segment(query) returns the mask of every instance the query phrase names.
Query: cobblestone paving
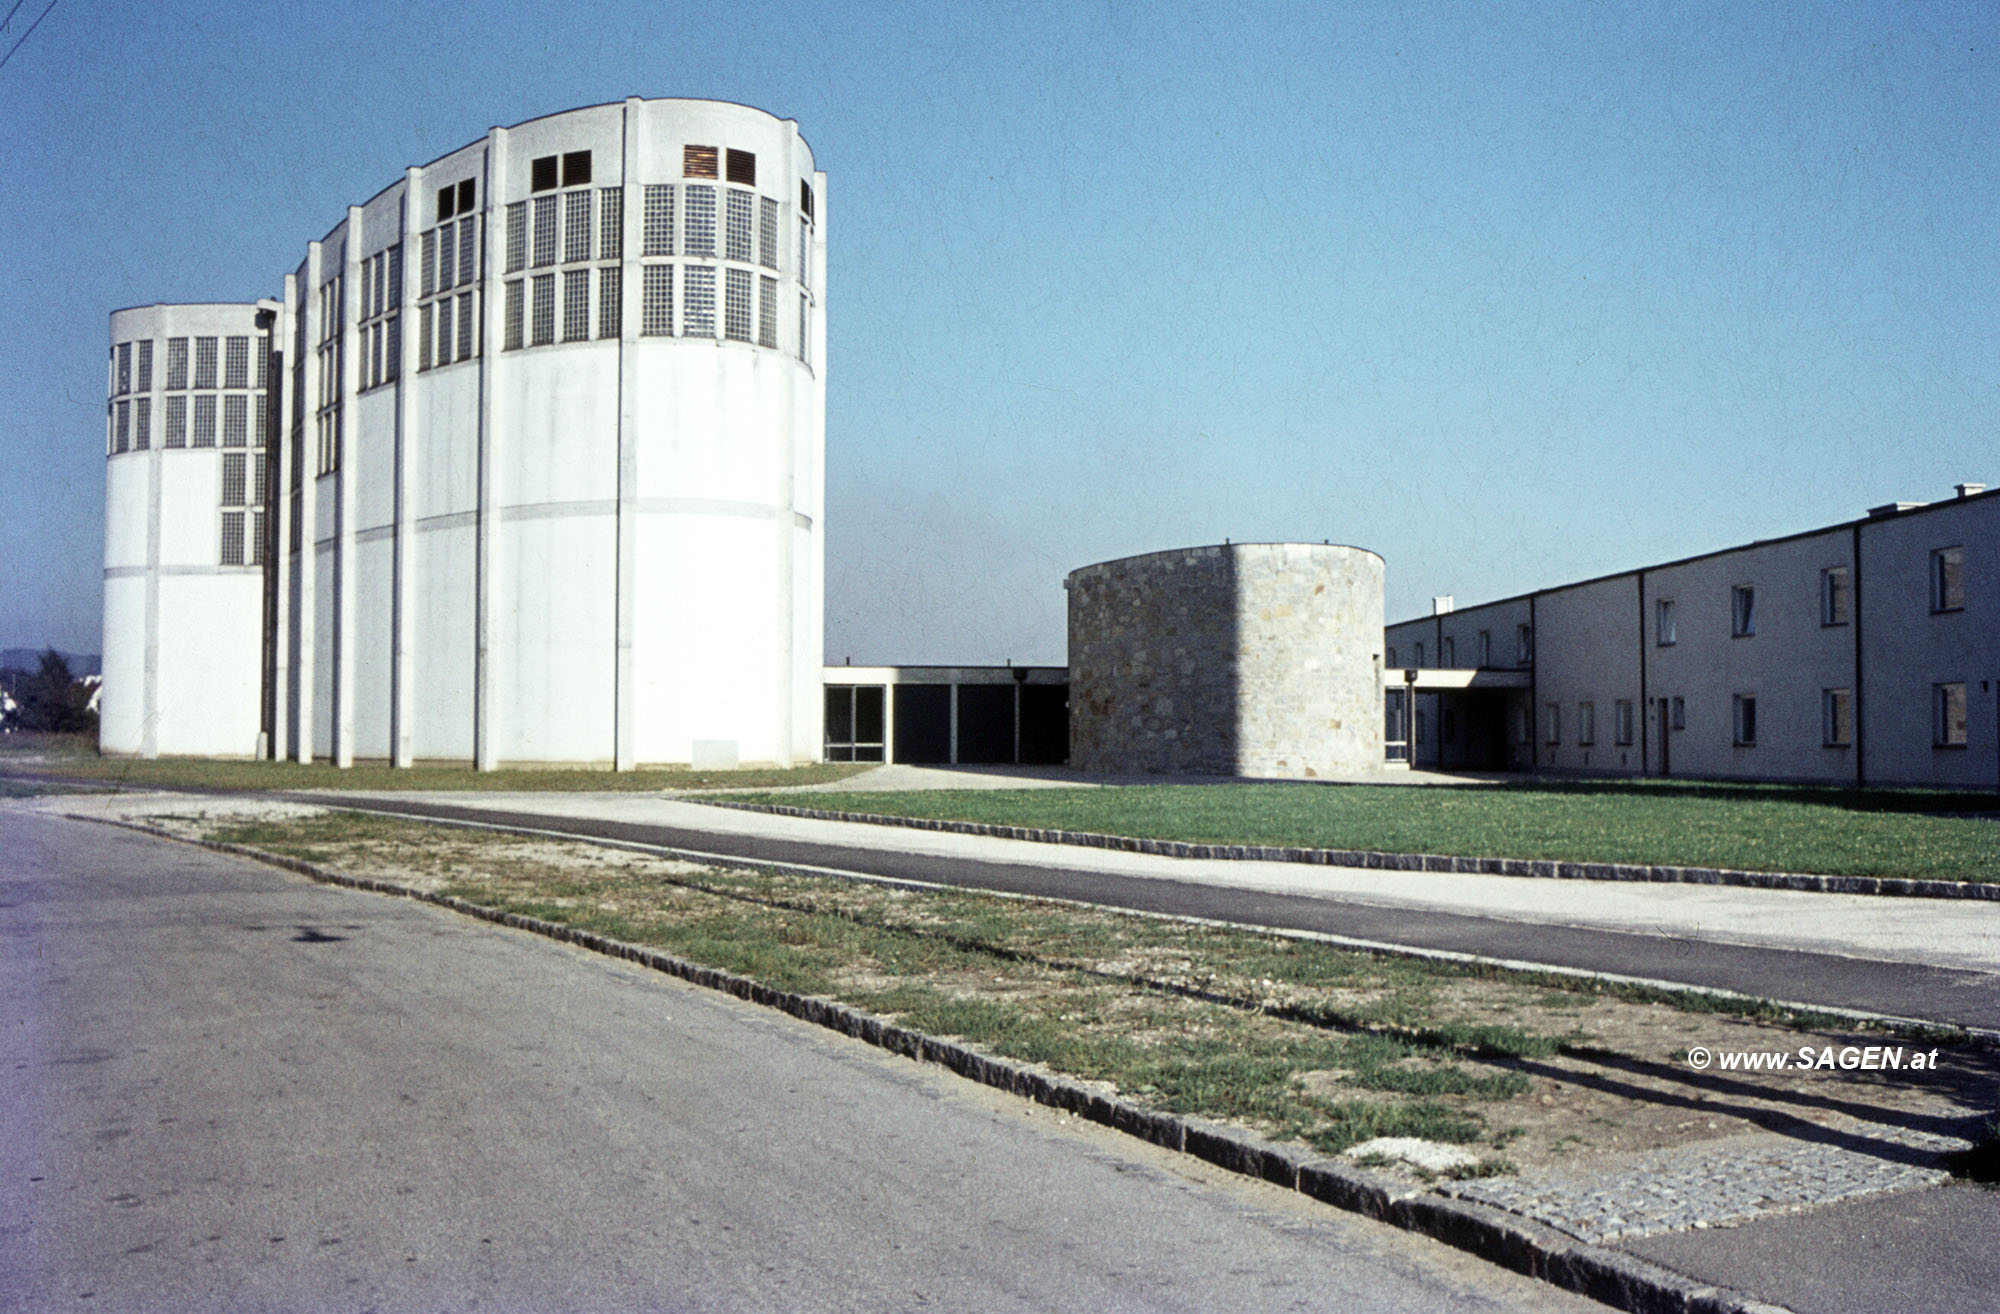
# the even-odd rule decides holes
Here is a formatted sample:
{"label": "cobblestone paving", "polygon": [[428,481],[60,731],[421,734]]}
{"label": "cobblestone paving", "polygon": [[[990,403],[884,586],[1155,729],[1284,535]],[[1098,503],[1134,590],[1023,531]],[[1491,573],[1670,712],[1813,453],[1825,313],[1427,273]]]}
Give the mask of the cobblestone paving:
{"label": "cobblestone paving", "polygon": [[1937,1184],[1949,1176],[1937,1163],[1941,1154],[1970,1147],[1963,1139],[1864,1122],[1797,1135],[1760,1133],[1648,1154],[1601,1173],[1554,1172],[1470,1181],[1445,1188],[1448,1194],[1510,1210],[1592,1243],[1721,1224],[1861,1196]]}

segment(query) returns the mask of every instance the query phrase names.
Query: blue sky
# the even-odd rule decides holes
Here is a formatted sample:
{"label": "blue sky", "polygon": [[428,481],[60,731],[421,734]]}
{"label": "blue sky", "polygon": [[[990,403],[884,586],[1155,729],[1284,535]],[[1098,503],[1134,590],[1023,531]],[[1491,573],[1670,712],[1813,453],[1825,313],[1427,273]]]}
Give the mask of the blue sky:
{"label": "blue sky", "polygon": [[[797,120],[828,176],[827,660],[1062,662],[1065,572],[1100,559],[1226,538],[1351,542],[1385,556],[1391,619],[1425,612],[1434,592],[1471,602],[1849,518],[1885,500],[1936,500],[1964,479],[2000,484],[2000,6],[1968,5],[988,5],[320,4],[105,5],[63,0],[0,74],[0,646],[99,647],[105,316],[120,305],[270,296],[311,240],[399,174],[503,124],[629,94],[733,99]],[[1,54],[47,4],[26,0],[0,38]]]}

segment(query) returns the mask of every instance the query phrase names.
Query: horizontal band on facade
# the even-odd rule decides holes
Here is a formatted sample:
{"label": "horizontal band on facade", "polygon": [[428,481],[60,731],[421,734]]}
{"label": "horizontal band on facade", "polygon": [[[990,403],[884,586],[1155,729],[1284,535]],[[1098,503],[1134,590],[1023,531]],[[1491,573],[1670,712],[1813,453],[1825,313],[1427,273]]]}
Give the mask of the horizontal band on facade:
{"label": "horizontal band on facade", "polygon": [[262,574],[262,565],[229,566],[211,565],[151,566],[136,566],[106,567],[102,573],[105,580],[144,577],[150,575],[163,577],[178,576],[240,576],[246,574]]}
{"label": "horizontal band on facade", "polygon": [[[668,498],[664,499],[638,499],[629,504],[637,514],[711,515],[760,520],[781,520],[789,515],[797,528],[811,530],[812,517],[777,506],[717,499]],[[497,517],[503,522],[616,515],[620,505],[614,499],[521,505],[501,508]],[[415,532],[431,532],[475,526],[479,515],[468,511],[421,518],[413,522]],[[394,538],[395,526],[391,523],[357,531],[355,542],[368,543]],[[316,540],[316,546],[330,547],[338,542],[337,536]]]}

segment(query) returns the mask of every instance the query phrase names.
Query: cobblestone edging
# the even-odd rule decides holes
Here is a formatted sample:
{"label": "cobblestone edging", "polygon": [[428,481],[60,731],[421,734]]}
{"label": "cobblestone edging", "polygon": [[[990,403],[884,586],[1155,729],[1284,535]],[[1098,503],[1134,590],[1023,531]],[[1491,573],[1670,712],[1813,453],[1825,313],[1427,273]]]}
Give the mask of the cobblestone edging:
{"label": "cobblestone edging", "polygon": [[808,819],[852,822],[1094,848],[1179,858],[1277,862],[1388,870],[1627,882],[1721,885],[1831,893],[2000,901],[2000,882],[1969,882],[1926,879],[1761,872],[1722,868],[1513,859],[1277,846],[1206,844],[1054,829],[841,811],[707,798],[687,798],[702,805]]}
{"label": "cobblestone edging", "polygon": [[[803,1020],[911,1059],[941,1065],[956,1074],[1232,1171],[1299,1192],[1320,1202],[1399,1227],[1634,1314],[1790,1314],[1784,1308],[1760,1302],[1740,1291],[1694,1282],[1654,1263],[1570,1237],[1553,1228],[1492,1206],[1400,1183],[1299,1146],[1278,1144],[1205,1120],[1152,1111],[1069,1079],[916,1031],[824,997],[801,995],[659,951],[572,927],[390,882],[349,875],[241,845],[192,839],[134,822],[65,813],[73,820],[95,821],[288,870],[322,883],[418,901],[618,958]],[[788,864],[745,863],[743,867],[786,872]]]}

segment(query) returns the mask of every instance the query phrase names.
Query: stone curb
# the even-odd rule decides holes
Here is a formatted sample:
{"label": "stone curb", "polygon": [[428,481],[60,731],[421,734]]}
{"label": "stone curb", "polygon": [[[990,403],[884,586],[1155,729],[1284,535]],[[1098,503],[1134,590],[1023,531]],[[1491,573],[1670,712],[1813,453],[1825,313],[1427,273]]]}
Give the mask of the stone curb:
{"label": "stone curb", "polygon": [[1478,874],[1581,880],[1718,885],[1829,893],[2000,901],[2000,882],[1967,882],[1927,879],[1762,872],[1721,868],[1513,859],[1276,846],[1206,844],[1054,829],[818,809],[707,798],[686,798],[706,806],[809,819],[859,823],[1113,850],[1174,858],[1274,862],[1433,873]]}
{"label": "stone curb", "polygon": [[235,844],[191,839],[135,822],[66,814],[278,867],[322,883],[423,902],[630,962],[794,1017],[920,1062],[937,1064],[960,1076],[1317,1200],[1435,1240],[1515,1271],[1636,1314],[1791,1314],[1739,1291],[1693,1282],[1661,1266],[1605,1247],[1584,1243],[1536,1222],[1492,1207],[1418,1189],[1298,1146],[1279,1144],[1195,1117],[1157,1112],[1089,1088],[1079,1082],[913,1030],[830,999],[777,989],[740,975],[576,928],[382,880],[351,876],[302,861]]}

